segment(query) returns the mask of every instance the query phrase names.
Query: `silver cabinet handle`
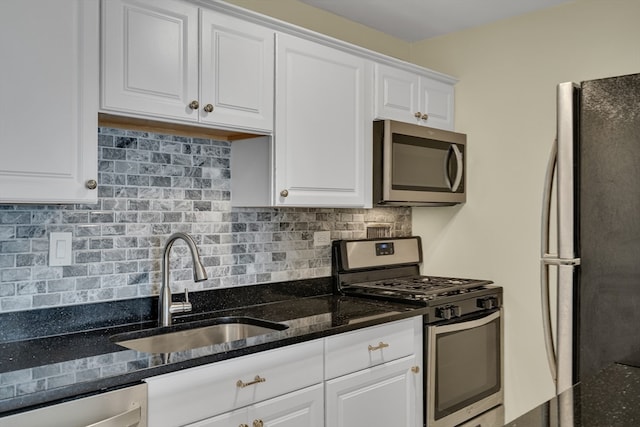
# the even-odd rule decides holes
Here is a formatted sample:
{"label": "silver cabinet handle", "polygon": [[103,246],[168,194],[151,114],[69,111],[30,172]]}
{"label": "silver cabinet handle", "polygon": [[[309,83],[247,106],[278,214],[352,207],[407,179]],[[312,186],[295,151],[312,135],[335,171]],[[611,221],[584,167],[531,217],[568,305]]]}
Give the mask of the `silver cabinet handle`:
{"label": "silver cabinet handle", "polygon": [[85,183],[87,189],[92,190],[96,189],[97,187],[97,181],[93,179],[91,179],[87,181],[86,184]]}
{"label": "silver cabinet handle", "polygon": [[197,110],[199,107],[199,102],[197,100],[193,100],[189,105],[189,108],[193,110]]}
{"label": "silver cabinet handle", "polygon": [[241,380],[236,381],[236,386],[239,388],[243,388],[260,383],[266,382],[266,378],[263,378],[258,375],[254,376],[254,380],[246,383]]}
{"label": "silver cabinet handle", "polygon": [[285,189],[280,192],[280,196],[283,197],[287,197],[289,194],[288,190]]}
{"label": "silver cabinet handle", "polygon": [[381,350],[384,348],[390,347],[389,346],[389,344],[385,343],[381,341],[382,342],[379,342],[377,346],[368,345],[368,349],[371,353],[371,351]]}
{"label": "silver cabinet handle", "polygon": [[142,410],[140,404],[136,404],[133,408],[127,411],[115,416],[86,426],[87,427],[134,427],[138,426],[141,420],[141,416]]}
{"label": "silver cabinet handle", "polygon": [[422,114],[420,118],[424,121],[428,120],[429,116],[429,115],[425,113],[423,114]]}
{"label": "silver cabinet handle", "polygon": [[203,108],[204,111],[208,113],[209,113],[213,112],[214,108],[215,107],[211,104],[206,104]]}
{"label": "silver cabinet handle", "polygon": [[414,113],[414,117],[420,119],[422,117],[422,113],[418,111],[419,112]]}

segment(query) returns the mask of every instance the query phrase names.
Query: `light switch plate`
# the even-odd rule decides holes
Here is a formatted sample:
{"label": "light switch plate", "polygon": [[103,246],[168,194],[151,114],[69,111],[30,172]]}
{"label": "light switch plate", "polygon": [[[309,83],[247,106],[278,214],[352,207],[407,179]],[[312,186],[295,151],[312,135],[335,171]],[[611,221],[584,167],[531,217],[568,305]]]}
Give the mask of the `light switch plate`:
{"label": "light switch plate", "polygon": [[49,259],[49,266],[66,266],[72,264],[72,232],[50,232]]}

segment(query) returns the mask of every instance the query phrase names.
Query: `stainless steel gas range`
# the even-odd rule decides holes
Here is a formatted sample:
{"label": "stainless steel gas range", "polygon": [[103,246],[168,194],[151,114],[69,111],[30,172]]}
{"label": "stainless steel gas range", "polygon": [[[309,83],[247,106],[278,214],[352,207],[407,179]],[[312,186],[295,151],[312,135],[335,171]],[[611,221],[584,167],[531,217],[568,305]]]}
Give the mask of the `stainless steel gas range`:
{"label": "stainless steel gas range", "polygon": [[425,423],[427,427],[470,426],[477,427],[494,427],[504,425],[503,390],[503,352],[502,289],[489,280],[426,276],[420,274],[422,255],[421,239],[417,237],[334,241],[332,247],[332,267],[336,294],[400,302],[428,307],[428,313],[424,318],[424,367]]}

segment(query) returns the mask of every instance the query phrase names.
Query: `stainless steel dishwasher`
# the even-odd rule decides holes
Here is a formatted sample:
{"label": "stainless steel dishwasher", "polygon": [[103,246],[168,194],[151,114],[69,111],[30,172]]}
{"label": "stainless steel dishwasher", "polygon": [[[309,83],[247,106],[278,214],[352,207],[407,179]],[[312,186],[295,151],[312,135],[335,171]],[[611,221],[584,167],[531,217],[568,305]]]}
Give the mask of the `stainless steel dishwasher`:
{"label": "stainless steel dishwasher", "polygon": [[40,427],[44,426],[53,427],[147,427],[147,384],[143,383],[138,385],[99,394],[37,409],[0,418],[0,427]]}

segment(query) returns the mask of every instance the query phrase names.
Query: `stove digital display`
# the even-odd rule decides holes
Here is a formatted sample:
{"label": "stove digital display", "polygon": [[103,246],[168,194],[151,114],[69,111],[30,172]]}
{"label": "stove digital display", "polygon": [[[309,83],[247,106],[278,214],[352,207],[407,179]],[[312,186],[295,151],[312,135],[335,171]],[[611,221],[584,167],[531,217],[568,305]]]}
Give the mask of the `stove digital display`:
{"label": "stove digital display", "polygon": [[393,255],[394,253],[394,246],[393,242],[381,242],[375,244],[376,256]]}

